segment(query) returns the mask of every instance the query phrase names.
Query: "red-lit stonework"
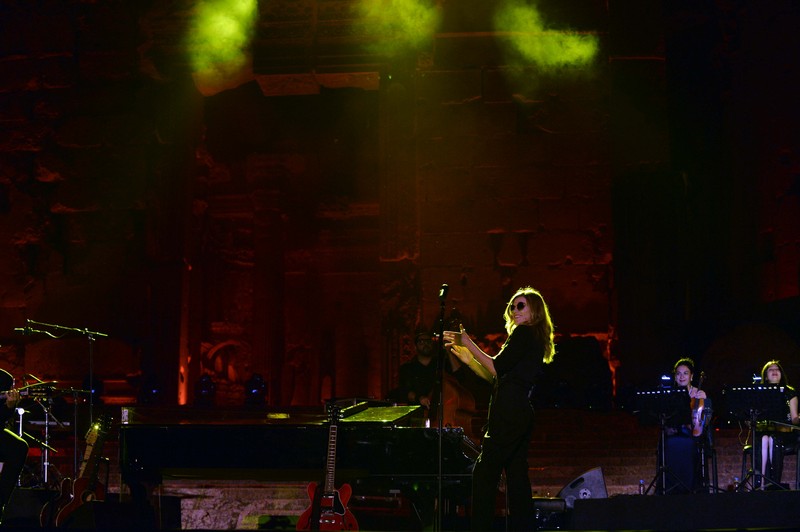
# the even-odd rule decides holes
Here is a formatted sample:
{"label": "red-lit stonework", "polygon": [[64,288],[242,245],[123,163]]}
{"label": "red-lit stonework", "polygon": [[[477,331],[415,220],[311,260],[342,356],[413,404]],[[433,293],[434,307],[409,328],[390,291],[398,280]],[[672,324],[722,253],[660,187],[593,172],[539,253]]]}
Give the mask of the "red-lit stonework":
{"label": "red-lit stonework", "polygon": [[[580,357],[608,357],[618,369],[616,386],[651,383],[680,355],[690,354],[715,370],[713,386],[747,378],[766,356],[779,356],[794,373],[797,361],[798,235],[797,68],[788,50],[796,50],[796,10],[779,2],[765,10],[741,10],[721,2],[676,8],[656,2],[577,1],[570,10],[555,2],[540,2],[556,27],[598,34],[601,54],[592,67],[556,72],[509,65],[488,22],[496,2],[442,2],[443,24],[429,46],[394,58],[374,53],[342,2],[319,2],[327,18],[311,19],[292,2],[271,2],[258,24],[251,69],[224,91],[195,84],[181,46],[192,2],[3,2],[0,54],[0,244],[3,248],[0,308],[0,364],[12,372],[80,384],[89,370],[87,339],[15,334],[27,319],[102,332],[93,351],[94,373],[125,401],[136,397],[143,381],[156,380],[167,403],[192,402],[194,384],[204,372],[214,379],[221,404],[241,404],[244,382],[256,372],[266,377],[270,404],[314,405],[327,396],[382,398],[395,383],[397,366],[411,356],[411,335],[417,326],[433,327],[439,314],[438,286],[449,283],[447,314],[455,308],[469,330],[488,340],[500,331],[504,301],[519,285],[532,284],[544,293],[563,341],[560,373],[578,391],[592,382]],[[754,349],[720,348],[741,333]]]}

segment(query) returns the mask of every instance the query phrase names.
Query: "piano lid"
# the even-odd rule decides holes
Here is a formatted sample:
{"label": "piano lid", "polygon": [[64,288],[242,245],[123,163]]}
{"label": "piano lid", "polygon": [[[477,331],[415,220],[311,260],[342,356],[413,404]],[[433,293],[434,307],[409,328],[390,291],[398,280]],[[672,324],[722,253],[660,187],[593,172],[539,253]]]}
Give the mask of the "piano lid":
{"label": "piano lid", "polygon": [[[252,409],[243,407],[238,409],[226,408],[166,407],[122,407],[120,419],[123,425],[304,425],[312,426],[325,425],[328,419],[323,405],[319,407],[287,407],[279,409],[271,408]],[[421,427],[425,425],[424,409],[420,405],[406,406],[372,406],[366,402],[359,402],[343,410],[340,424],[357,424],[404,427]]]}

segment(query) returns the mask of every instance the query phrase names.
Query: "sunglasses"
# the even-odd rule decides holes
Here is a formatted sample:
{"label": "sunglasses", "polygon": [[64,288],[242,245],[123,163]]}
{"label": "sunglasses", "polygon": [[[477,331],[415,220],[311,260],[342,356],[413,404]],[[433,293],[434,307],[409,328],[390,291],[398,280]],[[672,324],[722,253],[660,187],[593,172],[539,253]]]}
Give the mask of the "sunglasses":
{"label": "sunglasses", "polygon": [[509,306],[509,310],[514,310],[515,307],[517,311],[519,311],[523,310],[526,306],[526,305],[525,301],[519,301],[516,305],[512,302]]}

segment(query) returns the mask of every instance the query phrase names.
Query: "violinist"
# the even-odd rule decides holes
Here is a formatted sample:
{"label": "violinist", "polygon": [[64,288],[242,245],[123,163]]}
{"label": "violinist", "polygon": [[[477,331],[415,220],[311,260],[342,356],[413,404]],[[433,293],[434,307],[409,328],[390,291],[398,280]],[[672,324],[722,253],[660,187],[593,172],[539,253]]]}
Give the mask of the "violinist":
{"label": "violinist", "polygon": [[[28,448],[27,443],[8,428],[4,428],[0,433],[0,461],[2,465],[0,472],[0,523],[3,517],[3,512],[17,484],[27,456]],[[4,370],[0,369],[0,388],[4,405],[0,403],[0,422],[5,426],[14,415],[14,409],[19,399],[19,392],[14,389],[14,379],[11,374]]]}
{"label": "violinist", "polygon": [[797,444],[796,433],[792,430],[792,426],[800,424],[800,417],[798,417],[798,396],[796,390],[789,384],[779,360],[769,360],[762,368],[761,372],[762,386],[782,386],[786,402],[784,412],[780,413],[779,419],[771,420],[779,423],[770,423],[761,434],[761,453],[755,453],[756,463],[754,468],[761,471],[765,487],[771,482],[775,485],[780,485],[782,473],[784,449]]}
{"label": "violinist", "polygon": [[690,418],[692,423],[675,426],[666,426],[664,457],[667,474],[663,493],[670,494],[693,492],[699,488],[701,483],[699,449],[704,428],[705,410],[710,411],[710,401],[703,390],[692,385],[695,366],[692,358],[680,358],[673,367],[674,380],[676,387],[686,389],[689,395],[692,412]]}

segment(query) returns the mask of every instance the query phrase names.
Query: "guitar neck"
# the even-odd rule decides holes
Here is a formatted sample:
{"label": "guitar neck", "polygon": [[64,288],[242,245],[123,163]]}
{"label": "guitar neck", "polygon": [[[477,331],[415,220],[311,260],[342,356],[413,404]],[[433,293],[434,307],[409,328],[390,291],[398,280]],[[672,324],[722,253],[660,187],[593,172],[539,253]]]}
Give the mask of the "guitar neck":
{"label": "guitar neck", "polygon": [[92,428],[86,439],[86,449],[77,476],[79,478],[88,478],[95,479],[107,430],[104,425],[108,422],[104,419]]}
{"label": "guitar neck", "polygon": [[332,493],[335,489],[335,473],[336,451],[337,430],[337,426],[335,423],[331,423],[329,430],[328,451],[326,463],[325,493]]}

